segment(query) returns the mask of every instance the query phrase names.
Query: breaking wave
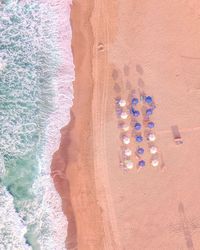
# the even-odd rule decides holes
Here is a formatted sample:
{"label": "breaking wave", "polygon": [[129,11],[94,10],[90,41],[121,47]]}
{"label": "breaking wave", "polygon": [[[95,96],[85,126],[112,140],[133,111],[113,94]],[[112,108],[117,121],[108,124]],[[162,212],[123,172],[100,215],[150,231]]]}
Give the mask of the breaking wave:
{"label": "breaking wave", "polygon": [[65,249],[65,241],[67,229],[67,221],[62,212],[60,198],[55,189],[50,173],[50,167],[53,153],[58,149],[60,138],[60,129],[70,121],[70,109],[72,105],[73,95],[72,82],[74,78],[74,68],[71,50],[70,6],[71,0],[34,1],[0,0],[0,130],[0,249],[10,249],[60,250]]}

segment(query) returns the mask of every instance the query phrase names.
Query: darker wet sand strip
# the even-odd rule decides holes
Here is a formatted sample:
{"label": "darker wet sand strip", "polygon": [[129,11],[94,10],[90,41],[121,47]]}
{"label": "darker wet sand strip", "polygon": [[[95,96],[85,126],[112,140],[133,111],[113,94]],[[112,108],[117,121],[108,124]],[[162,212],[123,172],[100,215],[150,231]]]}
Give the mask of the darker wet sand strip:
{"label": "darker wet sand strip", "polygon": [[66,245],[68,250],[76,249],[81,250],[100,250],[104,249],[103,244],[103,239],[104,235],[102,223],[101,209],[98,204],[95,191],[92,139],[93,139],[91,119],[91,105],[93,93],[93,83],[91,71],[92,69],[92,59],[93,36],[90,22],[90,18],[93,8],[93,0],[89,1],[74,0],[71,15],[71,21],[73,33],[72,45],[75,67],[74,98],[74,103],[71,114],[72,119],[69,125],[62,130],[62,138],[59,150],[55,153],[52,165],[52,171],[57,171],[61,173],[54,178],[55,185],[59,193],[62,198],[63,210],[69,221],[68,230],[68,236],[66,241]]}

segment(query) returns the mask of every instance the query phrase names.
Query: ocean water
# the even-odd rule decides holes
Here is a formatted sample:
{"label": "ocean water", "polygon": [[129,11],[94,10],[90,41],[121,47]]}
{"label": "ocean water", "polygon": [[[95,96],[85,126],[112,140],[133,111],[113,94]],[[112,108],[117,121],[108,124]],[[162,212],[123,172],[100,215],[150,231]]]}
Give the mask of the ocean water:
{"label": "ocean water", "polygon": [[70,121],[70,109],[72,105],[73,95],[72,81],[74,80],[74,68],[71,47],[70,6],[72,0],[25,0],[0,0],[0,250],[21,250],[25,249],[44,250],[58,250],[65,249],[65,242],[67,230],[67,220],[62,212],[60,198],[55,189],[50,173],[50,167],[53,153],[58,149],[60,138],[60,129]]}

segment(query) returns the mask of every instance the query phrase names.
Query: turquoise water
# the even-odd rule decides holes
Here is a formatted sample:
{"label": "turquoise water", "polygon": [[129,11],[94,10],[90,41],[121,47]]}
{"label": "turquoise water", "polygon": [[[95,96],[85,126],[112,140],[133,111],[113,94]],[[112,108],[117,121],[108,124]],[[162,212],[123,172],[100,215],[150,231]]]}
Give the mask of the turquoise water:
{"label": "turquoise water", "polygon": [[[43,182],[40,188],[41,177],[41,159],[44,155],[44,149],[46,141],[45,131],[48,124],[49,118],[56,110],[55,95],[55,82],[57,78],[62,56],[57,39],[57,27],[56,18],[57,13],[52,6],[34,1],[28,1],[23,5],[18,3],[18,1],[0,1],[4,4],[0,8],[0,116],[0,151],[1,157],[0,166],[1,170],[0,179],[0,186],[7,196],[12,198],[13,214],[8,215],[14,219],[12,223],[18,219],[25,229],[24,233],[17,240],[15,232],[6,231],[6,227],[5,223],[0,226],[0,249],[37,249],[62,249],[64,247],[48,248],[48,244],[51,244],[51,238],[55,229],[51,227],[50,208],[45,208],[45,204],[48,204],[41,195],[41,190],[46,190]],[[46,173],[46,179],[48,183],[52,183]],[[17,243],[12,243],[14,238]],[[19,244],[15,246],[11,244]]]}

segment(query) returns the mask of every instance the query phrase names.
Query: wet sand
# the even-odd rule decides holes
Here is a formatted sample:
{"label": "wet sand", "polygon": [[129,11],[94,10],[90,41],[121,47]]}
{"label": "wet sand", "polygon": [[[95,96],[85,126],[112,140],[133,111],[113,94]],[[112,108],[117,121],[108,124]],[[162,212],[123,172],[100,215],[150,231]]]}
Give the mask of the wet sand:
{"label": "wet sand", "polygon": [[74,104],[71,112],[72,120],[68,126],[62,130],[62,136],[61,145],[59,151],[55,154],[52,166],[53,171],[56,169],[61,171],[61,177],[54,178],[57,189],[62,196],[64,211],[69,221],[68,234],[66,245],[68,250],[77,249],[103,249],[103,225],[101,215],[101,208],[98,204],[96,196],[96,191],[94,178],[93,155],[93,145],[92,122],[91,118],[93,85],[92,74],[92,61],[91,63],[93,42],[91,25],[88,19],[92,12],[93,7],[92,3],[84,4],[79,1],[74,1],[71,14],[72,21],[71,21],[73,32],[72,47],[75,66],[76,67],[74,87]]}
{"label": "wet sand", "polygon": [[[68,249],[92,250],[142,250],[146,249],[151,250],[159,249],[166,250],[176,249],[189,250],[200,248],[200,204],[199,200],[200,180],[199,155],[200,141],[200,79],[199,75],[200,45],[200,4],[196,1],[160,1],[156,0],[144,1],[103,0],[89,1],[75,0],[72,7],[72,19],[73,37],[72,46],[76,71],[76,79],[74,83],[75,98],[72,110],[72,123],[62,130],[62,141],[59,151],[55,154],[52,168],[60,171],[60,175],[54,179],[57,188],[63,199],[63,208],[69,220],[67,244]],[[127,98],[130,92],[139,88],[153,96],[157,107],[152,119],[156,124],[155,132],[157,136],[156,144],[159,149],[161,163],[159,167],[155,169],[148,165],[141,172],[134,169],[127,173],[120,168],[121,152],[121,132],[118,128],[118,121],[115,111],[115,97]],[[175,145],[171,129],[172,125],[177,125],[183,140],[183,144]]]}

